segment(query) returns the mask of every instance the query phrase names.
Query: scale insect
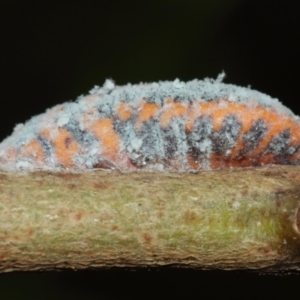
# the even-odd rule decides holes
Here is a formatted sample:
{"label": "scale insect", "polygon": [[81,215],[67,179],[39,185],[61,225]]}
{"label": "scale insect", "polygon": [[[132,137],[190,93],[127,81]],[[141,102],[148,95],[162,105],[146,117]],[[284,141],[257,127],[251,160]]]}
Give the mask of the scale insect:
{"label": "scale insect", "polygon": [[191,171],[258,166],[272,164],[300,164],[300,119],[277,100],[251,89],[223,83],[224,73],[215,79],[194,80],[186,83],[178,80],[171,82],[117,86],[111,80],[107,80],[102,87],[95,86],[87,96],[80,96],[76,101],[58,105],[22,124],[16,126],[12,135],[4,140],[0,145],[0,168],[8,170],[35,170],[39,169],[58,170],[83,170],[100,168],[117,169],[123,172],[139,170],[187,172]]}

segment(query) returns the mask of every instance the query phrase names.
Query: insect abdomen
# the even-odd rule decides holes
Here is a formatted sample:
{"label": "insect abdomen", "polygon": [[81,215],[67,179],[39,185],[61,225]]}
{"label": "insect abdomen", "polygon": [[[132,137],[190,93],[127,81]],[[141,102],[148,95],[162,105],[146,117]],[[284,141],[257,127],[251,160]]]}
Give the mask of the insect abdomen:
{"label": "insect abdomen", "polygon": [[[116,168],[122,171],[129,171],[141,169],[152,170],[186,171],[208,169],[221,169],[233,167],[246,167],[270,164],[299,164],[300,130],[298,118],[276,100],[260,93],[210,80],[196,82],[182,83],[178,88],[178,81],[171,83],[162,83],[153,85],[117,87],[106,88],[109,83],[101,89],[96,90],[92,95],[80,99],[75,103],[68,103],[55,107],[44,114],[34,118],[23,126],[16,128],[15,132],[0,145],[0,167],[12,169],[34,169],[38,168],[57,169],[75,169],[80,170],[98,168]],[[206,91],[215,86],[215,91],[210,93]]]}

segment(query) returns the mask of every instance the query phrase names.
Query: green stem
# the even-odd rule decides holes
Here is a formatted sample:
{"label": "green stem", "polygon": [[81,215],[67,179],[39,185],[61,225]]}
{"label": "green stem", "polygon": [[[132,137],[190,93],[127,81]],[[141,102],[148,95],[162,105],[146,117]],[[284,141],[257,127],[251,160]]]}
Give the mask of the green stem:
{"label": "green stem", "polygon": [[46,172],[24,173],[14,173],[0,172],[0,271],[70,268],[74,269],[118,266],[161,266],[166,265],[210,269],[257,269],[261,271],[298,270],[300,261],[300,245],[299,222],[300,168],[291,166],[276,166],[265,168],[203,172],[196,174],[172,173],[132,173],[122,174],[118,172],[95,171],[82,173],[52,173]]}

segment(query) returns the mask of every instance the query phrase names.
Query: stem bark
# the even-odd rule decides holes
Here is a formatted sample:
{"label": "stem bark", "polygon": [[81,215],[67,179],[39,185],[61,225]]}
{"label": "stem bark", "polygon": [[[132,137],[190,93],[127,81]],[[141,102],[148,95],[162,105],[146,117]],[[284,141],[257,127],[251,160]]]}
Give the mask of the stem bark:
{"label": "stem bark", "polygon": [[12,173],[0,171],[0,272],[20,270],[31,270],[71,268],[75,269],[107,267],[177,266],[206,269],[255,269],[261,272],[298,270],[300,266],[300,236],[299,232],[300,214],[300,166],[276,166],[272,167],[200,172],[196,174],[139,172],[126,174],[115,171],[94,171],[81,173],[59,172]]}

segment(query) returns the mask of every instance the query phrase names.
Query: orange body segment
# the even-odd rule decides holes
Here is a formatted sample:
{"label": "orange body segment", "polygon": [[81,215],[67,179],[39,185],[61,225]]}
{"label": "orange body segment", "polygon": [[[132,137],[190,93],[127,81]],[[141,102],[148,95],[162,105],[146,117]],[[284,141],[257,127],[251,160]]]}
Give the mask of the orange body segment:
{"label": "orange body segment", "polygon": [[194,123],[197,118],[201,116],[201,112],[202,108],[200,107],[202,107],[201,103],[197,102],[193,102],[189,107],[187,115],[186,125],[185,126],[185,130],[189,133],[193,130],[194,126]]}
{"label": "orange body segment", "polygon": [[116,132],[114,130],[113,125],[113,121],[112,119],[104,118],[106,119],[101,119],[99,120],[91,126],[90,125],[90,129],[94,134],[100,141],[102,145],[103,149],[102,154],[106,157],[116,160],[118,155],[121,143],[120,138]]}
{"label": "orange body segment", "polygon": [[77,142],[74,138],[71,133],[64,129],[60,128],[58,130],[59,132],[55,138],[53,142],[57,158],[58,158],[60,164],[61,164],[67,167],[71,167],[75,164],[73,162],[73,158],[79,151],[79,146]]}
{"label": "orange body segment", "polygon": [[132,112],[130,107],[125,102],[121,102],[118,107],[117,111],[117,115],[120,120],[125,121],[127,120],[132,116]]}
{"label": "orange body segment", "polygon": [[143,102],[138,116],[137,123],[141,123],[147,121],[148,121],[152,118],[153,118],[156,113],[157,113],[159,109],[159,105],[155,103],[151,103]]}
{"label": "orange body segment", "polygon": [[25,157],[30,157],[35,161],[38,163],[44,162],[45,157],[44,156],[44,151],[42,145],[36,140],[32,140],[26,144],[21,148],[20,155],[24,156]]}
{"label": "orange body segment", "polygon": [[172,118],[185,116],[187,112],[188,108],[187,104],[183,103],[176,102],[172,99],[169,98],[166,102],[166,108],[163,112],[160,119],[160,123],[163,128],[166,128],[169,124],[172,119]]}

